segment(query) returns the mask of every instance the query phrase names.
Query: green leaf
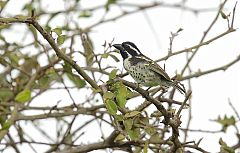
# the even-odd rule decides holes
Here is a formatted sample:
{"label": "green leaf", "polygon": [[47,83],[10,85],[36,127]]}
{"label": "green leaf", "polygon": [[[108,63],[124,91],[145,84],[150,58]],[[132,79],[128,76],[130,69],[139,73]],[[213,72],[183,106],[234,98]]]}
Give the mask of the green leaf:
{"label": "green leaf", "polygon": [[140,128],[134,128],[136,129],[127,130],[127,132],[131,140],[135,141],[139,140],[141,135],[140,132]]}
{"label": "green leaf", "polygon": [[6,121],[3,125],[1,130],[8,130],[10,128],[11,124],[9,121]]}
{"label": "green leaf", "polygon": [[161,142],[161,138],[159,134],[157,133],[153,134],[150,138],[150,142],[155,143],[160,143]]}
{"label": "green leaf", "polygon": [[14,96],[13,91],[12,91],[9,89],[0,89],[0,102],[3,101],[7,101],[13,97]]}
{"label": "green leaf", "polygon": [[121,82],[117,82],[116,85],[116,89],[117,91],[115,93],[117,102],[119,106],[119,107],[124,108],[127,101],[127,100],[129,93],[129,92],[126,86]]}
{"label": "green leaf", "polygon": [[149,126],[145,128],[145,132],[151,136],[156,133],[156,131],[155,127]]}
{"label": "green leaf", "polygon": [[45,76],[41,77],[38,81],[38,85],[40,85],[36,87],[39,87],[41,89],[47,89],[49,87],[52,80],[47,76]]}
{"label": "green leaf", "polygon": [[127,113],[123,116],[126,118],[130,118],[134,117],[142,112],[136,111],[132,111]]}
{"label": "green leaf", "polygon": [[229,17],[222,11],[220,11],[221,16],[223,19],[227,19]]}
{"label": "green leaf", "polygon": [[[38,40],[38,34],[36,28],[34,28],[34,26],[30,24],[29,23],[29,27],[28,25],[30,32],[31,30],[31,32],[33,36],[35,41],[37,42]],[[35,46],[38,46],[36,44],[38,43],[36,43]]]}
{"label": "green leaf", "polygon": [[92,16],[92,12],[88,11],[82,11],[78,17],[91,17]]}
{"label": "green leaf", "polygon": [[30,11],[34,9],[33,8],[32,3],[27,3],[23,6],[22,10],[26,10]]}
{"label": "green leaf", "polygon": [[0,1],[0,9],[4,8],[8,1]]}
{"label": "green leaf", "polygon": [[116,0],[108,0],[106,4],[105,3],[105,8],[107,12],[109,10],[109,6],[112,4],[114,4],[118,1]]}
{"label": "green leaf", "polygon": [[107,99],[105,102],[106,107],[108,111],[111,115],[116,115],[117,111],[117,107],[116,103],[112,100],[111,99]]}
{"label": "green leaf", "polygon": [[143,152],[143,153],[147,153],[148,151],[148,141],[145,141]]}
{"label": "green leaf", "polygon": [[64,62],[63,68],[66,72],[71,73],[72,73],[72,68],[70,64],[66,62]]}
{"label": "green leaf", "polygon": [[11,24],[0,24],[0,30],[5,29],[11,26],[9,25]]}
{"label": "green leaf", "polygon": [[31,91],[28,89],[26,89],[17,94],[17,96],[15,98],[16,101],[19,102],[23,103],[29,101],[31,98]]}
{"label": "green leaf", "polygon": [[67,38],[66,35],[61,35],[57,37],[57,43],[58,45],[62,45],[66,39]]}
{"label": "green leaf", "polygon": [[48,25],[47,24],[44,28],[45,31],[49,33],[51,32],[51,27]]}
{"label": "green leaf", "polygon": [[15,52],[9,52],[11,53],[7,54],[8,57],[11,62],[11,64],[13,64],[15,66],[19,66],[19,64],[18,64],[20,59],[22,58]]}
{"label": "green leaf", "polygon": [[51,31],[55,32],[59,37],[62,33],[62,29],[60,28],[56,28]]}
{"label": "green leaf", "polygon": [[228,127],[232,125],[235,125],[236,123],[236,121],[234,117],[235,116],[227,117],[225,114],[224,118],[222,118],[219,116],[217,120],[214,120],[217,122],[221,124],[222,126],[222,130],[225,132]]}
{"label": "green leaf", "polygon": [[221,145],[220,149],[220,153],[235,153],[234,149],[228,146],[222,139],[221,137],[219,140],[219,144]]}
{"label": "green leaf", "polygon": [[123,115],[116,115],[115,117],[117,121],[123,121]]}
{"label": "green leaf", "polygon": [[132,129],[133,123],[133,119],[130,118],[123,121],[123,122],[125,129],[130,129],[128,130]]}
{"label": "green leaf", "polygon": [[120,61],[115,55],[111,54],[108,55],[113,58],[116,62],[119,62]]}
{"label": "green leaf", "polygon": [[125,136],[124,135],[120,133],[121,134],[117,134],[119,135],[115,138],[115,141],[121,141],[125,139]]}
{"label": "green leaf", "polygon": [[85,33],[81,35],[82,44],[84,51],[85,59],[87,66],[91,67],[93,65],[94,59],[94,55],[95,57],[93,50],[94,50],[94,46],[91,38],[88,34],[89,33]]}
{"label": "green leaf", "polygon": [[38,85],[37,83],[36,88],[41,89],[45,89],[49,88],[51,84],[53,81],[57,81],[59,82],[61,81],[58,75],[54,70],[48,69],[45,73],[45,75],[41,77],[38,81]]}
{"label": "green leaf", "polygon": [[111,99],[115,98],[114,97],[114,94],[111,92],[105,92],[103,96],[104,100]]}
{"label": "green leaf", "polygon": [[105,53],[100,56],[103,58],[108,58],[109,54],[110,53]]}
{"label": "green leaf", "polygon": [[77,75],[72,73],[66,73],[68,77],[74,84],[75,85],[79,88],[81,88],[85,87],[86,83],[86,82]]}
{"label": "green leaf", "polygon": [[117,69],[113,69],[110,73],[109,75],[109,79],[115,79],[116,77]]}

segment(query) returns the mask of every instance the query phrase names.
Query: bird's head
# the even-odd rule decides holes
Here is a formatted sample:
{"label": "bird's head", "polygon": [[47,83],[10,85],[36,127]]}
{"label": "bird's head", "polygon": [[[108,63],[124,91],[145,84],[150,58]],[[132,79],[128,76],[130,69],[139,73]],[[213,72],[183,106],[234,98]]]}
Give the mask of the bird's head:
{"label": "bird's head", "polygon": [[114,44],[113,46],[120,51],[120,53],[123,59],[129,58],[130,57],[137,56],[141,55],[141,52],[140,51],[134,43],[127,41],[128,42],[124,42],[121,44]]}

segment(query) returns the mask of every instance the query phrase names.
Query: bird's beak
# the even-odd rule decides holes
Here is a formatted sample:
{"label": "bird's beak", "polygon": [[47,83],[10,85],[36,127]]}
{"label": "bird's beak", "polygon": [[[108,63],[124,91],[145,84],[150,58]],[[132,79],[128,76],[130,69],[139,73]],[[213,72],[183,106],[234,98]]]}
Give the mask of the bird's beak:
{"label": "bird's beak", "polygon": [[114,44],[113,46],[117,49],[121,51],[124,51],[124,49],[121,44]]}

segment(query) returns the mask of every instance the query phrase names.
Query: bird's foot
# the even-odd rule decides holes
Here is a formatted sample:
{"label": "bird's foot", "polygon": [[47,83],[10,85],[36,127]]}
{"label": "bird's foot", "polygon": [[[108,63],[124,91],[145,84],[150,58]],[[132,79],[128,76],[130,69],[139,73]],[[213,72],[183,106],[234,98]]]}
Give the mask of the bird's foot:
{"label": "bird's foot", "polygon": [[135,83],[136,87],[133,89],[136,90],[139,88],[140,88],[140,87],[139,83]]}
{"label": "bird's foot", "polygon": [[167,92],[167,88],[163,87],[160,87],[160,90],[162,90],[162,94],[166,93]]}
{"label": "bird's foot", "polygon": [[152,88],[150,87],[148,87],[146,90],[147,91],[148,91]]}

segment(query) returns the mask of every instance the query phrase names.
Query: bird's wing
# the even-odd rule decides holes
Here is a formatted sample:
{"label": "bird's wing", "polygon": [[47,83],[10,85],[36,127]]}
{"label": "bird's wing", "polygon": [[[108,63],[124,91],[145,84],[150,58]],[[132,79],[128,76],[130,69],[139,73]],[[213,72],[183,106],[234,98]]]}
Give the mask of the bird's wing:
{"label": "bird's wing", "polygon": [[144,61],[146,62],[145,65],[149,67],[151,70],[155,72],[161,76],[163,76],[166,80],[171,81],[171,80],[167,73],[155,62],[146,56],[142,54],[140,57],[135,57],[138,59],[133,61],[140,62]]}
{"label": "bird's wing", "polygon": [[170,77],[168,75],[157,63],[153,61],[149,61],[148,65],[149,63],[149,68],[153,71],[160,75],[161,76],[162,76],[167,80],[171,81]]}

